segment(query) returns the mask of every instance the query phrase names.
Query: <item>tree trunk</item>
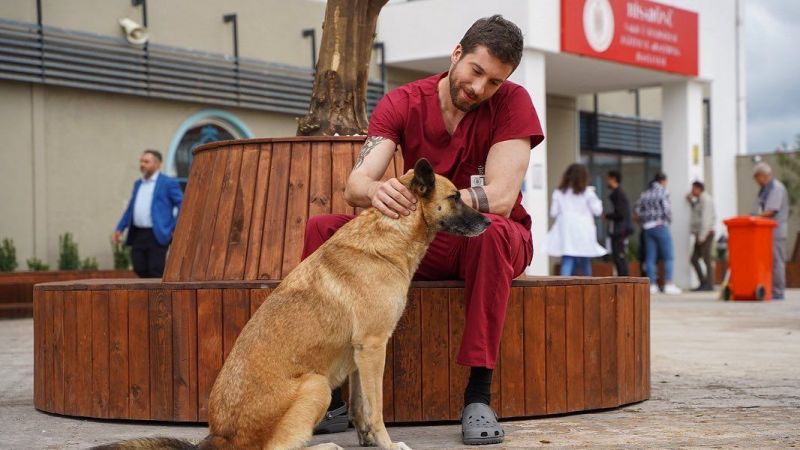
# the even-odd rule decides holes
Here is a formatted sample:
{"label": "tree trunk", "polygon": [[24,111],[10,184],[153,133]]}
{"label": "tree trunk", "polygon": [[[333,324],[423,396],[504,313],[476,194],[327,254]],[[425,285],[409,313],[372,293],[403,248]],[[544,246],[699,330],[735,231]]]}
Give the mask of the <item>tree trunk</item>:
{"label": "tree trunk", "polygon": [[306,116],[299,120],[297,136],[329,135],[345,135],[366,134],[368,125],[366,109],[366,96],[369,66],[379,12],[388,0],[328,0],[319,57],[309,112]]}

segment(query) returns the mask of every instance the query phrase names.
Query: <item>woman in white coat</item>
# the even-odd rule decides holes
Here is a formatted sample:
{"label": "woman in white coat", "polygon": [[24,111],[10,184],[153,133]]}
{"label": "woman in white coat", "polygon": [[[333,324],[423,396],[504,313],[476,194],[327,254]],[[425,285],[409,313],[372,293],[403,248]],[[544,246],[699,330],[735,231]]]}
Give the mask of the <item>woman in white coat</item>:
{"label": "woman in white coat", "polygon": [[602,202],[597,196],[593,186],[588,186],[589,174],[584,165],[575,163],[569,166],[565,173],[559,186],[553,193],[551,203],[550,214],[555,221],[547,236],[544,250],[551,256],[561,256],[561,265],[560,276],[572,276],[579,267],[584,276],[591,276],[591,258],[607,254],[607,250],[598,244],[596,236],[596,227],[594,219],[602,214],[603,207]]}

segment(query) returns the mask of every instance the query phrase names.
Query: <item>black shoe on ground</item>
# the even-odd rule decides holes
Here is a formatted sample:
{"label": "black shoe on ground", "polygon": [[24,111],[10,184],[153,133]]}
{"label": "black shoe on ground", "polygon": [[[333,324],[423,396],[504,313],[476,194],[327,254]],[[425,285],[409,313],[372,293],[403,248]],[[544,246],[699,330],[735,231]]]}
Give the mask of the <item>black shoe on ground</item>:
{"label": "black shoe on ground", "polygon": [[336,409],[327,411],[322,421],[315,426],[313,435],[334,433],[338,433],[346,431],[349,425],[348,410],[347,405],[345,404]]}
{"label": "black shoe on ground", "polygon": [[702,285],[692,290],[694,292],[709,292],[714,291],[714,288],[711,286],[706,285]]}

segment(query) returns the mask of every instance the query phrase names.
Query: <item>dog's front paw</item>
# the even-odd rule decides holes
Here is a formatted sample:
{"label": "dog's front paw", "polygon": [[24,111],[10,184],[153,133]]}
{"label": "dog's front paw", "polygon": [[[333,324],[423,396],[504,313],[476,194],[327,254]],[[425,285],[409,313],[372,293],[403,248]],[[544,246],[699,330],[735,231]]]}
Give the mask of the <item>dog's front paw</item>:
{"label": "dog's front paw", "polygon": [[360,447],[374,447],[378,446],[378,445],[375,439],[369,431],[362,432],[358,428],[357,431],[359,442]]}
{"label": "dog's front paw", "polygon": [[395,442],[397,443],[392,443],[391,450],[412,450],[411,447],[407,446],[405,443],[401,442]]}
{"label": "dog's front paw", "polygon": [[344,450],[344,448],[334,443],[323,443],[325,444],[320,444],[310,447],[309,448],[309,449],[318,450]]}

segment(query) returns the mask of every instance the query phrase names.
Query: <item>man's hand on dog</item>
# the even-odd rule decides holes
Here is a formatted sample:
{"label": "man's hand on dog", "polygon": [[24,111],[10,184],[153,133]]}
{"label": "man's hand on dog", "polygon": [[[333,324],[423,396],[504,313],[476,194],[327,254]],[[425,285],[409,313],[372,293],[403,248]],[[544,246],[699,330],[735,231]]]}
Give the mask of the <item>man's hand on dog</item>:
{"label": "man's hand on dog", "polygon": [[372,206],[376,208],[386,216],[397,219],[401,214],[406,216],[416,209],[416,198],[396,177],[383,182],[376,182],[371,189],[370,196]]}

